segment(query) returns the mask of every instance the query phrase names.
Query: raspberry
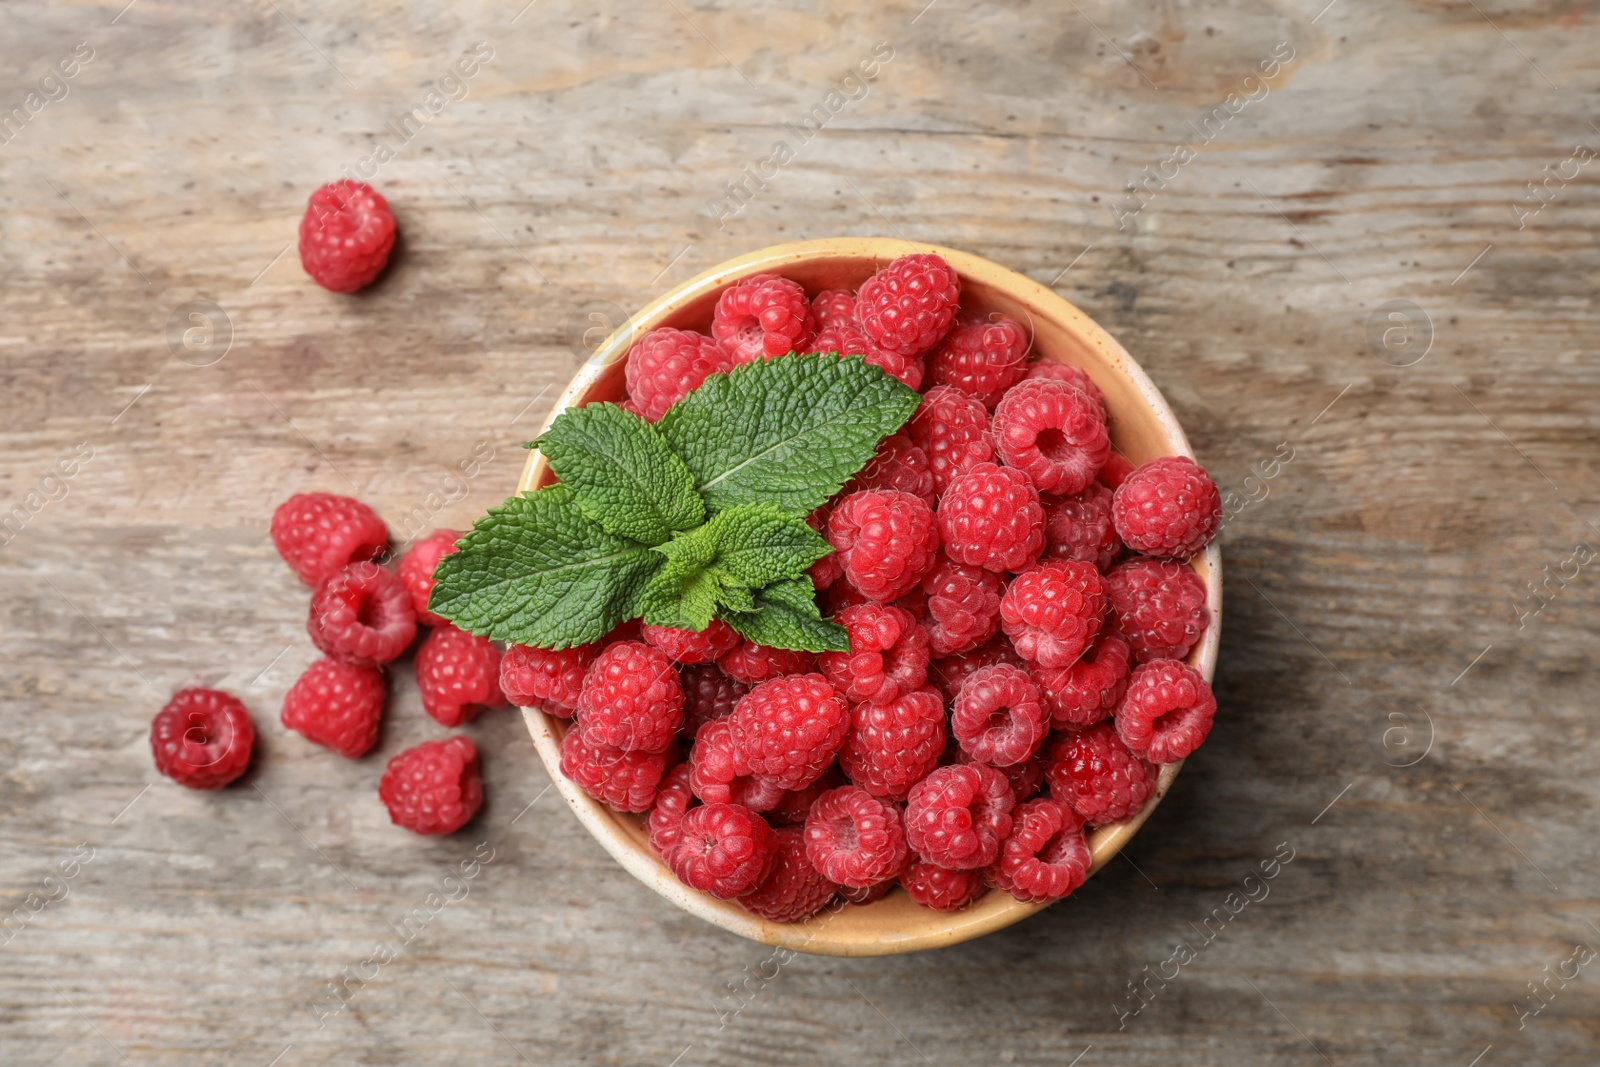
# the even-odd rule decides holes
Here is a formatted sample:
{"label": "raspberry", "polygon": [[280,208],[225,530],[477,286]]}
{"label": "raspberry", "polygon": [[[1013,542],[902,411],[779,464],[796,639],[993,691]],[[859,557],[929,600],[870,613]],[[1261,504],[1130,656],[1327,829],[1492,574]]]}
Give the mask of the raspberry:
{"label": "raspberry", "polygon": [[307,629],[315,646],[332,658],[356,665],[378,666],[396,659],[411,643],[417,630],[410,595],[396,576],[371,561],[350,564],[329,577],[311,598]]}
{"label": "raspberry", "polygon": [[762,646],[749,641],[745,641],[717,659],[717,665],[728,675],[737,681],[752,686],[780,676],[810,671],[815,666],[815,657],[813,653]]}
{"label": "raspberry", "polygon": [[[1006,776],[1016,802],[1021,803],[1037,795],[1045,780],[1045,766],[1040,754],[1035,755],[1021,762],[996,768]],[[957,762],[966,763],[977,763],[982,761],[976,760],[964,753],[960,753]]]}
{"label": "raspberry", "polygon": [[389,761],[379,783],[379,795],[394,824],[422,835],[448,834],[465,825],[479,810],[484,796],[477,751],[472,741],[461,735],[441,740],[425,742],[402,752]]}
{"label": "raspberry", "polygon": [[904,864],[909,851],[899,809],[891,802],[878,798],[859,786],[844,786],[825,793],[813,804],[807,817],[804,830],[806,854],[812,864],[830,881],[852,888],[867,888],[895,875]]}
{"label": "raspberry", "polygon": [[682,762],[672,768],[662,779],[653,805],[649,810],[646,820],[647,835],[651,846],[663,857],[668,856],[678,838],[683,818],[694,803],[695,798],[690,785],[690,763]]}
{"label": "raspberry", "polygon": [[820,329],[808,346],[811,351],[848,356],[861,355],[866,363],[877,366],[909,388],[916,389],[920,387],[924,374],[924,366],[920,357],[878,348],[855,324],[838,324]]}
{"label": "raspberry", "polygon": [[1197,463],[1185,456],[1166,456],[1137,467],[1114,492],[1113,513],[1116,530],[1128,547],[1145,555],[1186,560],[1205,546],[1220,527],[1222,512],[1220,495],[1214,482]]}
{"label": "raspberry", "polygon": [[1045,668],[1067,667],[1075,662],[1099,632],[1108,606],[1105,582],[1092,563],[1059,560],[1048,562],[1012,580],[1001,602],[1002,627],[1024,659]]}
{"label": "raspberry", "polygon": [[311,665],[285,694],[280,719],[284,727],[298,732],[311,741],[353,759],[369,751],[376,742],[387,693],[386,679],[380,668],[345,664],[332,659],[321,659]]}
{"label": "raspberry", "polygon": [[968,870],[960,871],[947,869],[917,857],[900,873],[900,881],[916,904],[936,911],[958,911],[982,895],[986,888],[977,872]]}
{"label": "raspberry", "polygon": [[887,438],[880,444],[874,457],[843,489],[841,493],[850,494],[865,490],[890,490],[903,492],[920,497],[932,508],[937,502],[933,476],[924,450],[913,442],[902,430]]}
{"label": "raspberry", "polygon": [[739,702],[729,720],[736,762],[752,774],[771,779],[782,789],[797,790],[817,780],[836,756],[851,722],[846,702],[821,674],[809,673],[778,678],[755,687]]}
{"label": "raspberry", "polygon": [[955,699],[951,719],[951,731],[960,743],[961,750],[975,762],[999,766],[1007,766],[1025,761],[1037,751],[1049,730],[1049,719],[1038,687],[1023,669],[1004,664],[979,669],[966,679]]}
{"label": "raspberry", "polygon": [[456,550],[456,543],[463,535],[456,530],[441,529],[414,543],[402,557],[397,567],[398,575],[411,597],[414,612],[418,622],[430,626],[448,625],[448,621],[428,610],[429,599],[435,583],[433,573],[440,560]]}
{"label": "raspberry", "polygon": [[712,337],[692,331],[663,327],[646,332],[628,351],[624,370],[629,410],[652,423],[660,419],[670,407],[701,385],[709,375],[728,370],[734,362]]}
{"label": "raspberry", "polygon": [[1118,822],[1139,812],[1156,788],[1158,773],[1156,766],[1132,754],[1120,739],[1111,723],[1102,722],[1059,738],[1050,749],[1046,769],[1051,796],[1071,806],[1087,825],[1095,826]]}
{"label": "raspberry", "polygon": [[1044,502],[1046,545],[1043,558],[1073,560],[1092,563],[1103,572],[1110,568],[1120,555],[1123,547],[1112,522],[1112,491],[1096,480],[1080,493]]}
{"label": "raspberry", "polygon": [[997,636],[973,651],[951,655],[930,663],[930,678],[945,694],[948,700],[953,701],[961,686],[970,675],[980,668],[998,663],[1006,663],[1025,668],[1026,664],[1016,652],[1010,641],[1002,636]]}
{"label": "raspberry", "polygon": [[684,717],[680,730],[689,738],[695,738],[704,725],[725,718],[731,714],[736,704],[748,692],[749,687],[729,677],[713,663],[688,665],[679,672],[685,696]]}
{"label": "raspberry", "polygon": [[736,755],[729,724],[725,720],[705,724],[696,738],[690,754],[690,787],[695,796],[708,803],[737,803],[754,811],[763,812],[776,807],[785,795],[785,788],[769,777],[751,775]]}
{"label": "raspberry", "polygon": [[952,480],[942,496],[937,515],[939,532],[948,555],[956,561],[998,572],[1024,570],[1037,560],[1044,547],[1044,513],[1037,491],[1023,472],[983,461]]}
{"label": "raspberry", "polygon": [[861,284],[856,301],[856,318],[866,335],[880,347],[907,355],[917,355],[933,347],[949,330],[954,320],[960,293],[960,282],[955,272],[941,257],[931,254],[911,254],[895,260]]}
{"label": "raspberry", "polygon": [[601,743],[590,737],[580,722],[567,730],[561,746],[560,771],[592,797],[619,811],[644,812],[653,804],[669,758],[665,752],[629,751]]}
{"label": "raspberry", "polygon": [[800,921],[817,912],[833,899],[838,889],[807,859],[805,832],[797,827],[784,827],[773,831],[767,874],[755,889],[739,898],[740,903],[748,910],[771,921],[788,923]]}
{"label": "raspberry", "polygon": [[784,792],[778,803],[765,815],[769,822],[774,824],[795,825],[803,824],[812,804],[825,792],[845,784],[844,776],[836,764],[829,767],[820,778],[802,789]]}
{"label": "raspberry", "polygon": [[1205,584],[1195,572],[1185,564],[1136,557],[1119,565],[1106,575],[1110,607],[1117,630],[1126,637],[1136,660],[1141,663],[1159,659],[1183,659],[1200,638],[1210,621]]}
{"label": "raspberry", "polygon": [[1001,316],[994,319],[977,319],[960,322],[929,359],[928,376],[933,384],[951,386],[981,402],[991,412],[1008,388],[1022,379],[1027,367],[1027,352],[1031,341],[1027,332],[1017,321]]}
{"label": "raspberry", "polygon": [[917,412],[905,430],[913,442],[925,451],[937,494],[944,494],[952,480],[978,464],[990,461],[995,453],[988,414],[981,403],[948,386],[935,386],[926,393]]}
{"label": "raspberry", "polygon": [[943,701],[935,690],[925,687],[885,704],[861,703],[852,708],[850,729],[839,755],[840,765],[851,781],[876,796],[903,801],[912,787],[937,767],[946,745],[946,727]]}
{"label": "raspberry", "polygon": [[957,764],[938,768],[910,790],[904,819],[909,843],[922,859],[954,870],[969,870],[988,866],[997,858],[1002,840],[1011,832],[1014,798],[1004,773],[984,764]]}
{"label": "raspberry", "polygon": [[1201,745],[1211,728],[1216,708],[1215,695],[1200,673],[1191,666],[1176,660],[1156,660],[1136,667],[1130,677],[1126,694],[1115,712],[1116,729],[1121,739],[1132,753],[1154,763],[1169,763],[1182,759]]}
{"label": "raspberry", "polygon": [[1098,481],[1115,491],[1135,468],[1133,464],[1124,456],[1120,453],[1112,451],[1098,476]]}
{"label": "raspberry", "polygon": [[921,589],[926,595],[927,629],[930,647],[935,655],[944,656],[976,648],[995,634],[999,627],[999,608],[1005,584],[998,575],[981,567],[958,563],[941,552],[934,567],[922,580]]}
{"label": "raspberry", "polygon": [[721,294],[713,314],[712,334],[726,353],[737,363],[778,356],[806,348],[806,341],[814,331],[809,303],[799,283],[770,274],[756,274],[730,287]]}
{"label": "raspberry", "polygon": [[[836,553],[831,553],[815,561],[809,570],[814,589],[819,592],[832,588],[842,573]],[[828,519],[831,513],[831,504],[825,503],[808,514],[806,523],[826,540]]]}
{"label": "raspberry", "polygon": [[1129,645],[1108,628],[1099,635],[1091,649],[1069,666],[1061,668],[1032,667],[1029,671],[1040,688],[1053,726],[1064,729],[1077,729],[1097,722],[1109,716],[1121,700],[1126,688],[1131,656]]}
{"label": "raspberry", "polygon": [[[822,609],[825,615],[836,617],[838,613],[848,608],[876,602],[867,598],[847,582],[839,581],[822,594]],[[898,600],[894,602],[896,606],[901,606]]]}
{"label": "raspberry", "polygon": [[313,192],[299,228],[299,254],[306,273],[319,285],[334,292],[352,292],[369,284],[384,268],[395,237],[395,220],[384,197],[368,185],[345,179],[325,185]]}
{"label": "raspberry", "polygon": [[888,703],[924,684],[929,658],[927,633],[915,620],[910,612],[897,607],[872,603],[844,609],[834,619],[849,634],[850,652],[824,652],[818,656],[819,667],[836,689],[852,702]]}
{"label": "raspberry", "polygon": [[1088,374],[1080,368],[1050,358],[1042,358],[1029,364],[1024,380],[1049,379],[1064,381],[1078,388],[1089,396],[1099,408],[1103,418],[1106,413],[1103,393]]}
{"label": "raspberry", "polygon": [[998,861],[984,874],[993,885],[1025,903],[1046,903],[1066,897],[1085,881],[1093,859],[1078,816],[1066,803],[1050,798],[1041,798],[1021,805],[1016,809],[1013,828],[1003,843]]}
{"label": "raspberry", "polygon": [[1086,490],[1109,455],[1110,447],[1103,414],[1090,397],[1072,385],[1057,381],[1036,379],[1020,383],[1008,391],[994,411],[993,429],[996,445],[1006,464],[1025,472],[1041,492],[1072,494]]}
{"label": "raspberry", "polygon": [[443,726],[457,727],[483,710],[502,706],[507,702],[499,684],[501,653],[498,647],[488,640],[447,625],[433,629],[422,642],[415,656],[416,679],[425,712]]}
{"label": "raspberry", "polygon": [[840,887],[838,894],[840,898],[853,905],[863,906],[884,898],[899,884],[897,877],[891,877],[866,887]]}
{"label": "raspberry", "polygon": [[607,646],[596,658],[586,673],[576,713],[592,741],[630,751],[659,752],[667,747],[681,723],[684,695],[677,672],[671,660],[662,651],[638,641],[619,641]]}
{"label": "raspberry", "polygon": [[760,816],[737,804],[715,803],[690,809],[680,825],[679,836],[668,859],[668,865],[680,880],[691,887],[721,899],[733,899],[756,888],[766,868],[772,845],[772,830]]}
{"label": "raspberry", "polygon": [[570,718],[579,703],[584,675],[601,649],[598,643],[557,651],[518,645],[509,646],[501,661],[499,684],[504,695],[516,706],[536,706],[553,715]]}
{"label": "raspberry", "polygon": [[905,492],[870,490],[850,494],[839,501],[829,517],[828,540],[835,548],[846,580],[869,599],[881,602],[891,601],[913,588],[933,564],[940,540],[934,512],[923,499]]}
{"label": "raspberry", "polygon": [[742,640],[733,629],[721,620],[713,619],[705,630],[695,631],[647,625],[641,626],[641,635],[644,641],[662,651],[670,658],[679,664],[698,664],[713,661],[739,644]]}
{"label": "raspberry", "polygon": [[856,326],[855,310],[856,302],[854,294],[847,290],[836,289],[819,292],[811,301],[811,311],[819,330],[834,326]]}
{"label": "raspberry", "polygon": [[191,688],[178,691],[152,720],[150,738],[153,758],[157,771],[186,787],[203,790],[220,789],[243,774],[250,761],[255,735],[254,726],[244,705],[234,696],[216,689]]}
{"label": "raspberry", "polygon": [[277,551],[296,573],[302,583],[314,589],[349,563],[379,557],[388,546],[388,530],[382,520],[366,505],[349,497],[326,493],[293,495],[275,509],[270,526],[270,534]]}

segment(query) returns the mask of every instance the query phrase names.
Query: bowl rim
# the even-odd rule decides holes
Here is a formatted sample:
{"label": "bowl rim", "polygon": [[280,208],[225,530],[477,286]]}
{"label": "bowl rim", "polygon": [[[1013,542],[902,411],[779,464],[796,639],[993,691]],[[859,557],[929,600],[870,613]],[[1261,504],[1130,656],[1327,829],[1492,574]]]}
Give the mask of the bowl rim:
{"label": "bowl rim", "polygon": [[[1080,309],[1044,285],[982,257],[955,249],[891,238],[827,238],[769,246],[720,263],[651,300],[610,335],[584,363],[555,402],[540,429],[540,434],[566,409],[582,399],[612,365],[625,358],[635,341],[683,304],[757,272],[781,273],[784,267],[812,259],[854,258],[888,262],[907,253],[933,253],[943,257],[962,278],[978,276],[1020,303],[1050,309],[1049,317],[1085,344],[1094,348],[1131,383],[1158,423],[1170,455],[1194,456],[1188,439],[1159,389],[1119,342]],[[1011,925],[1050,905],[1021,903],[991,891],[973,907],[952,913],[927,912],[945,919],[934,929],[871,939],[829,937],[827,928],[836,908],[799,923],[777,923],[751,913],[735,902],[719,900],[682,884],[648,846],[642,846],[616,828],[617,813],[591,797],[559,771],[560,739],[554,727],[557,720],[536,708],[520,708],[537,751],[557,791],[592,836],[629,873],[680,908],[723,929],[761,944],[814,955],[865,957],[898,954],[953,945]],[[1211,621],[1189,658],[1209,683],[1214,676],[1222,619],[1221,547],[1214,539],[1195,560],[1206,588]],[[1132,839],[1170,789],[1183,763],[1162,764],[1154,796],[1135,817],[1091,831],[1092,877]],[[537,449],[530,449],[517,485],[518,493],[538,488],[548,467]]]}

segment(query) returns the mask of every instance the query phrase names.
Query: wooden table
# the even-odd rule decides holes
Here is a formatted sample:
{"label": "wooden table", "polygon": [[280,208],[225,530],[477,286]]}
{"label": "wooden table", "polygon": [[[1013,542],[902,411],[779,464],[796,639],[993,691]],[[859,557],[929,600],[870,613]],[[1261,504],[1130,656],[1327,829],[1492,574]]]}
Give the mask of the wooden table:
{"label": "wooden table", "polygon": [[[9,140],[0,147],[0,410],[3,414],[0,681],[0,904],[22,912],[0,947],[0,1060],[7,1064],[1243,1064],[1590,1065],[1600,1043],[1600,937],[1594,719],[1600,501],[1594,66],[1598,13],[1584,3],[1275,3],[843,4],[329,3],[11,3],[3,14]],[[403,670],[379,750],[353,764],[282,731],[276,709],[312,651],[302,629],[305,596],[265,535],[271,508],[296,490],[354,492],[404,532],[465,524],[513,486],[526,440],[605,322],[721,259],[774,242],[841,234],[895,234],[972,250],[1052,285],[1118,335],[1167,394],[1220,485],[1249,503],[1226,527],[1227,605],[1216,731],[1129,852],[1060,907],[997,935],[933,955],[788,963],[681,914],[628,878],[561,808],[514,712],[467,727],[484,751],[489,803],[461,834],[425,841],[389,827],[374,787],[390,755],[439,734]],[[309,190],[343,171],[373,176],[401,219],[399,262],[369,293],[335,297],[307,281],[290,246]],[[188,792],[154,774],[147,725],[171,690],[220,684],[248,702],[262,734],[253,772],[219,795]],[[1276,853],[1291,854],[1261,901],[1227,912],[1246,875]],[[426,903],[474,852],[494,857],[437,912]],[[387,966],[366,963],[384,940],[403,943]]]}

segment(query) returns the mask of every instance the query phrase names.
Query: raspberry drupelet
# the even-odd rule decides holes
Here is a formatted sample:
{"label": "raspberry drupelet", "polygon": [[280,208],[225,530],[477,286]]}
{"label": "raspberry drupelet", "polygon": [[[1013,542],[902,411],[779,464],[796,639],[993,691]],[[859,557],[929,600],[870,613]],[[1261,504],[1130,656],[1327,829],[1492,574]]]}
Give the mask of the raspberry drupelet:
{"label": "raspberry drupelet", "polygon": [[149,738],[156,770],[187,788],[202,790],[219,789],[238,778],[248,768],[255,738],[254,726],[244,705],[229,693],[210,688],[191,688],[178,691],[153,719]]}
{"label": "raspberry drupelet", "polygon": [[941,552],[932,570],[922,579],[921,588],[926,597],[926,627],[932,654],[942,657],[974,649],[992,637],[999,630],[999,608],[1004,589],[1003,580],[995,573],[984,568],[958,562]]}
{"label": "raspberry drupelet", "polygon": [[332,575],[351,563],[377,558],[388,548],[389,536],[386,525],[368,506],[352,498],[328,493],[295,494],[274,509],[270,525],[270,535],[278,552],[306,586],[316,589]]}
{"label": "raspberry drupelet", "polygon": [[372,282],[385,266],[395,238],[395,221],[384,197],[368,185],[343,178],[313,191],[299,229],[299,254],[306,273],[319,285],[333,292],[353,292]]}
{"label": "raspberry drupelet", "polygon": [[1030,673],[1040,688],[1053,726],[1063,729],[1080,729],[1110,716],[1125,692],[1132,657],[1128,644],[1108,628],[1101,632],[1090,649],[1075,662],[1064,668],[1030,667]]}
{"label": "raspberry drupelet", "polygon": [[1066,559],[1091,563],[1103,572],[1112,567],[1122,552],[1123,545],[1115,530],[1112,515],[1113,492],[1099,481],[1094,481],[1080,493],[1044,500],[1046,535],[1045,559]]}
{"label": "raspberry drupelet", "polygon": [[735,363],[771,358],[804,349],[814,329],[809,303],[799,283],[771,274],[756,274],[730,287],[721,294],[713,315],[712,336]]}
{"label": "raspberry drupelet", "polygon": [[397,576],[372,562],[351,563],[328,578],[311,598],[306,628],[314,644],[327,656],[357,665],[377,666],[390,662],[406,650],[415,636],[416,624],[410,595]]}
{"label": "raspberry drupelet", "polygon": [[1199,747],[1211,729],[1217,703],[1211,689],[1199,672],[1187,664],[1174,660],[1157,660],[1137,666],[1131,674],[1126,692],[1115,713],[1116,731],[1131,752],[1153,763],[1169,763],[1182,759]]}
{"label": "raspberry drupelet", "polygon": [[1014,578],[1003,596],[1000,611],[1002,627],[1024,660],[1045,668],[1062,668],[1074,663],[1099,633],[1108,605],[1104,581],[1092,563],[1052,560]]}
{"label": "raspberry drupelet", "polygon": [[737,804],[715,803],[689,809],[679,827],[679,835],[668,858],[668,865],[680,880],[691,887],[721,899],[734,899],[755,889],[765,872],[772,845],[772,830],[760,816]]}
{"label": "raspberry drupelet", "polygon": [[1011,832],[1014,798],[1004,773],[984,764],[956,764],[938,768],[910,790],[904,818],[908,843],[922,859],[953,870],[971,870],[991,865],[999,855],[1001,841]]}
{"label": "raspberry drupelet", "polygon": [[993,411],[1005,393],[1026,374],[1030,340],[1027,330],[1019,323],[1002,315],[991,318],[970,318],[957,324],[937,350],[929,357],[928,378],[931,383],[955,388],[978,401],[987,409]]}
{"label": "raspberry drupelet", "polygon": [[985,872],[986,880],[1023,903],[1047,903],[1066,897],[1085,881],[1093,858],[1078,816],[1066,803],[1050,798],[1041,798],[1018,806],[1015,810],[1013,828],[1003,843],[997,862]]}
{"label": "raspberry drupelet", "polygon": [[1009,390],[995,409],[992,425],[997,448],[1007,465],[1024,471],[1042,493],[1075,494],[1088,487],[1109,456],[1110,446],[1103,414],[1093,399],[1072,384],[1044,379],[1025,380]]}
{"label": "raspberry drupelet", "polygon": [[868,599],[881,602],[892,601],[912,589],[933,564],[940,543],[934,512],[922,498],[897,491],[870,490],[850,494],[839,501],[829,516],[827,539],[835,547],[844,578]]}
{"label": "raspberry drupelet", "polygon": [[419,623],[433,627],[448,625],[448,621],[430,611],[428,605],[434,583],[433,573],[442,558],[456,551],[456,542],[463,536],[459,530],[439,529],[413,544],[402,557],[397,567],[398,575],[411,597],[414,612]]}
{"label": "raspberry drupelet", "polygon": [[1169,456],[1156,459],[1133,470],[1115,491],[1112,513],[1118,534],[1131,550],[1159,558],[1186,559],[1202,549],[1216,533],[1222,520],[1221,496],[1214,482],[1197,463],[1185,456]]}
{"label": "raspberry drupelet", "polygon": [[1004,664],[979,669],[966,679],[955,699],[951,719],[951,730],[963,752],[975,762],[1000,767],[1023,763],[1038,750],[1049,730],[1049,718],[1038,687],[1024,670]]}
{"label": "raspberry drupelet", "polygon": [[671,660],[658,649],[638,641],[625,640],[612,643],[597,656],[586,674],[576,713],[588,736],[596,743],[631,751],[660,752],[669,744],[681,723],[684,695],[677,671]]}
{"label": "raspberry drupelet", "polygon": [[1141,663],[1159,659],[1183,659],[1202,635],[1210,621],[1205,583],[1188,565],[1180,563],[1136,557],[1118,565],[1106,575],[1111,617],[1118,631],[1125,636],[1136,660]]}
{"label": "raspberry drupelet", "polygon": [[692,331],[664,327],[649,331],[632,346],[626,358],[624,373],[628,397],[625,407],[649,422],[656,422],[678,401],[702,384],[709,375],[729,370],[734,364],[733,358],[711,337]]}
{"label": "raspberry drupelet", "polygon": [[280,718],[284,727],[296,731],[311,741],[353,759],[365,754],[376,742],[387,693],[386,681],[381,668],[352,665],[326,658],[314,662],[290,688],[284,698]]}
{"label": "raspberry drupelet", "polygon": [[821,674],[811,673],[778,678],[755,687],[739,702],[729,720],[736,762],[751,774],[773,780],[780,789],[797,790],[816,780],[832,763],[850,726],[847,702]]}
{"label": "raspberry drupelet", "polygon": [[561,746],[560,772],[594,798],[619,811],[642,812],[647,811],[654,801],[668,761],[667,752],[629,751],[599,742],[588,736],[580,721],[568,729]]}
{"label": "raspberry drupelet", "polygon": [[1045,772],[1051,796],[1070,805],[1088,826],[1095,826],[1118,822],[1139,812],[1154,792],[1158,778],[1158,767],[1130,752],[1120,739],[1111,723],[1101,722],[1080,731],[1061,735],[1048,751]]}
{"label": "raspberry drupelet", "polygon": [[954,270],[939,256],[932,254],[913,254],[897,258],[864,282],[858,290],[855,309],[856,319],[867,336],[881,348],[912,357],[931,349],[949,330],[954,321],[960,294],[960,281]]}
{"label": "raspberry drupelet", "polygon": [[839,764],[852,783],[876,796],[903,801],[912,787],[937,767],[946,745],[946,722],[943,700],[935,689],[924,687],[885,704],[861,703],[852,708],[850,729],[839,755]]}
{"label": "raspberry drupelet", "polygon": [[1038,560],[1044,546],[1044,514],[1037,491],[1023,472],[984,461],[952,480],[941,499],[937,515],[940,538],[948,556],[960,562],[998,572],[1025,570]]}
{"label": "raspberry drupelet", "polygon": [[770,777],[752,774],[736,755],[731,732],[726,719],[704,725],[695,739],[688,762],[690,767],[689,782],[693,795],[708,803],[736,803],[758,812],[765,812],[776,807],[786,795],[784,787]]}
{"label": "raspberry drupelet", "polygon": [[818,655],[819,667],[836,689],[852,702],[888,703],[922,686],[926,680],[929,657],[928,634],[908,610],[888,605],[871,603],[842,609],[834,619],[849,634],[849,652],[825,652]]}
{"label": "raspberry drupelet", "polygon": [[477,750],[469,738],[457,736],[441,740],[425,742],[400,753],[389,762],[379,783],[379,795],[394,824],[422,835],[449,834],[466,824],[480,808],[484,797]]}
{"label": "raspberry drupelet", "polygon": [[814,802],[807,817],[804,830],[807,858],[828,880],[851,888],[867,888],[895,875],[906,862],[908,847],[899,809],[893,803],[874,796],[860,786],[844,786],[825,793]]}
{"label": "raspberry drupelet", "polygon": [[561,650],[551,650],[519,645],[510,645],[501,659],[500,684],[503,693],[513,704],[524,707],[536,706],[548,713],[565,718],[571,717],[578,706],[585,674],[603,646],[598,643]]}
{"label": "raspberry drupelet", "polygon": [[740,897],[739,901],[746,909],[771,921],[789,923],[800,921],[817,912],[834,898],[838,887],[826,878],[807,857],[804,831],[798,827],[781,827],[773,831],[766,875],[756,888]]}
{"label": "raspberry drupelet", "polygon": [[507,701],[498,684],[502,654],[497,645],[487,639],[473,635],[447,624],[431,630],[418,649],[415,659],[415,673],[424,711],[443,726],[458,727],[484,710],[503,706]]}
{"label": "raspberry drupelet", "polygon": [[979,401],[949,386],[936,386],[928,390],[905,432],[926,453],[936,495],[945,493],[952,480],[979,464],[993,460],[994,448],[988,412]]}

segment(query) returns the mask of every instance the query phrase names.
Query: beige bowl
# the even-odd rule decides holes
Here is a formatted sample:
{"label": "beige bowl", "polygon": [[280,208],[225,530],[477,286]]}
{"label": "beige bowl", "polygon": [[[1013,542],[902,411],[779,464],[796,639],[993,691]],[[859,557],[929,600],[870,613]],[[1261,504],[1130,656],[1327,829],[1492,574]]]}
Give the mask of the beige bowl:
{"label": "beige bowl", "polygon": [[[906,253],[934,252],[944,257],[962,278],[962,308],[985,313],[1000,312],[1032,327],[1035,353],[1085,369],[1104,393],[1114,446],[1136,464],[1164,455],[1192,455],[1187,439],[1161,394],[1119,343],[1078,309],[1041,284],[969,253],[889,239],[837,238],[775,246],[732,259],[658,297],[609,337],[575,376],[551,411],[545,426],[570,405],[624,396],[624,360],[635,339],[661,326],[707,330],[716,300],[726,286],[758,272],[774,272],[800,282],[808,291],[856,287],[884,264]],[[874,957],[952,945],[1013,924],[1041,909],[992,890],[966,910],[947,914],[921,908],[901,888],[869,906],[837,905],[802,923],[778,924],[683,885],[649,846],[642,816],[616,812],[591,798],[559,772],[559,748],[567,723],[534,709],[522,709],[534,743],[562,797],[604,848],[630,873],[681,908],[727,930],[760,943],[823,955]],[[1187,660],[1211,680],[1216,663],[1221,617],[1220,550],[1214,542],[1193,564],[1205,583],[1212,622]],[[1135,818],[1089,832],[1096,872],[1133,837],[1171,786],[1182,763],[1162,766],[1156,794]],[[552,480],[542,457],[532,451],[517,490],[532,490]]]}

